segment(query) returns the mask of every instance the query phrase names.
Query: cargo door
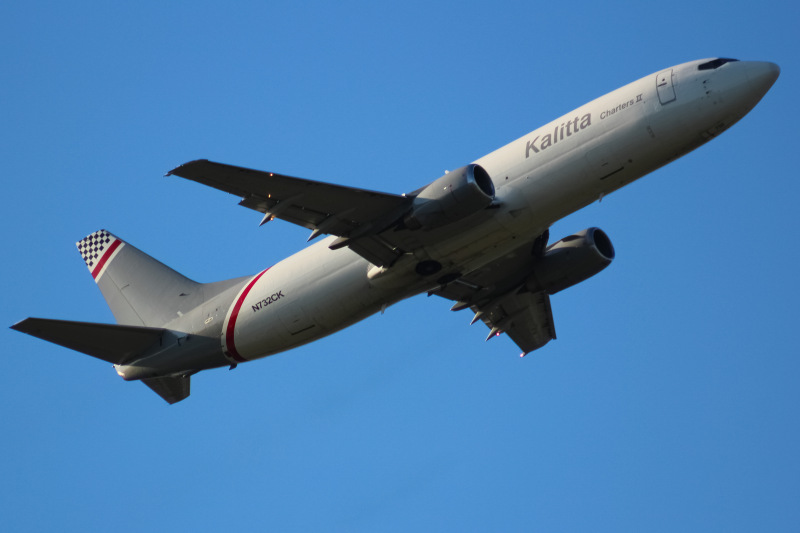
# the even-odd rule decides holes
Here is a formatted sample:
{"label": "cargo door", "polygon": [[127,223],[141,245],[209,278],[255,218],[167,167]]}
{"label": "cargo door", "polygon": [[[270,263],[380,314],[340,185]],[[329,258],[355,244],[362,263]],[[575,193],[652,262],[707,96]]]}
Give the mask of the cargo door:
{"label": "cargo door", "polygon": [[666,104],[675,100],[676,96],[673,83],[673,69],[669,69],[657,74],[657,91],[659,100],[662,105]]}

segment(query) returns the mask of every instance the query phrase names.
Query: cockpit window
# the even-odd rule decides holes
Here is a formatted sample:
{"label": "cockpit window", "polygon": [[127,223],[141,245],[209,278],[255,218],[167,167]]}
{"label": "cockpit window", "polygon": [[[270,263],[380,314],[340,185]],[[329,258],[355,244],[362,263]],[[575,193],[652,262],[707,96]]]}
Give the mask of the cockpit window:
{"label": "cockpit window", "polygon": [[735,62],[740,60],[735,59],[725,58],[718,58],[698,65],[698,70],[710,70],[718,68],[724,64],[730,62]]}

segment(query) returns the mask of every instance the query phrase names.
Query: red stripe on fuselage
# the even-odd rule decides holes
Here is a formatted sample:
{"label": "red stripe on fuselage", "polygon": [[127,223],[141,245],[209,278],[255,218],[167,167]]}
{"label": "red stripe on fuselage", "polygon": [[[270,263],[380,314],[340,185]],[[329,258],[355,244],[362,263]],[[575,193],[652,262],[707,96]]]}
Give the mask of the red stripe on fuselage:
{"label": "red stripe on fuselage", "polygon": [[235,324],[244,301],[252,288],[255,284],[270,268],[267,268],[252,279],[241,293],[234,306],[226,329],[225,341],[227,350],[230,356],[237,362],[246,362],[247,360],[240,355],[237,351],[234,344],[234,338]]}
{"label": "red stripe on fuselage", "polygon": [[104,254],[92,272],[92,277],[96,280],[100,272],[110,257],[114,252],[123,242],[117,238],[109,247]]}

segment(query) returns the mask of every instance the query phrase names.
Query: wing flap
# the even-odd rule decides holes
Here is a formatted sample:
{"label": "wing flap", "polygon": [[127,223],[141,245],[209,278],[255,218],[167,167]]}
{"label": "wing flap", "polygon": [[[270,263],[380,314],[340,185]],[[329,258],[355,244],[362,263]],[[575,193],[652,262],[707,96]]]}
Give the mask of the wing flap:
{"label": "wing flap", "polygon": [[391,266],[403,253],[403,251],[395,247],[383,239],[378,234],[373,236],[367,236],[353,241],[348,244],[350,248],[373,264],[381,266]]}
{"label": "wing flap", "polygon": [[28,318],[15,324],[11,328],[59,345],[75,350],[114,364],[125,364],[138,356],[159,341],[166,330],[161,328],[93,323],[39,318]]}

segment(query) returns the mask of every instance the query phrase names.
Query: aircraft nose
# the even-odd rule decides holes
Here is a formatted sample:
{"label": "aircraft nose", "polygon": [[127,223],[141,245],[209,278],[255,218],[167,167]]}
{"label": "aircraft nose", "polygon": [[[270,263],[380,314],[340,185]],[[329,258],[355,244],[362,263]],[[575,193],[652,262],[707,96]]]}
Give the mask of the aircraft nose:
{"label": "aircraft nose", "polygon": [[777,64],[770,62],[748,62],[747,69],[747,78],[752,89],[759,92],[761,97],[770,89],[777,79],[780,73],[780,68]]}
{"label": "aircraft nose", "polygon": [[736,109],[740,119],[752,109],[765,95],[776,81],[780,73],[780,68],[772,62],[746,61],[730,63],[731,67],[725,75],[727,83],[725,91],[728,96],[728,102]]}

